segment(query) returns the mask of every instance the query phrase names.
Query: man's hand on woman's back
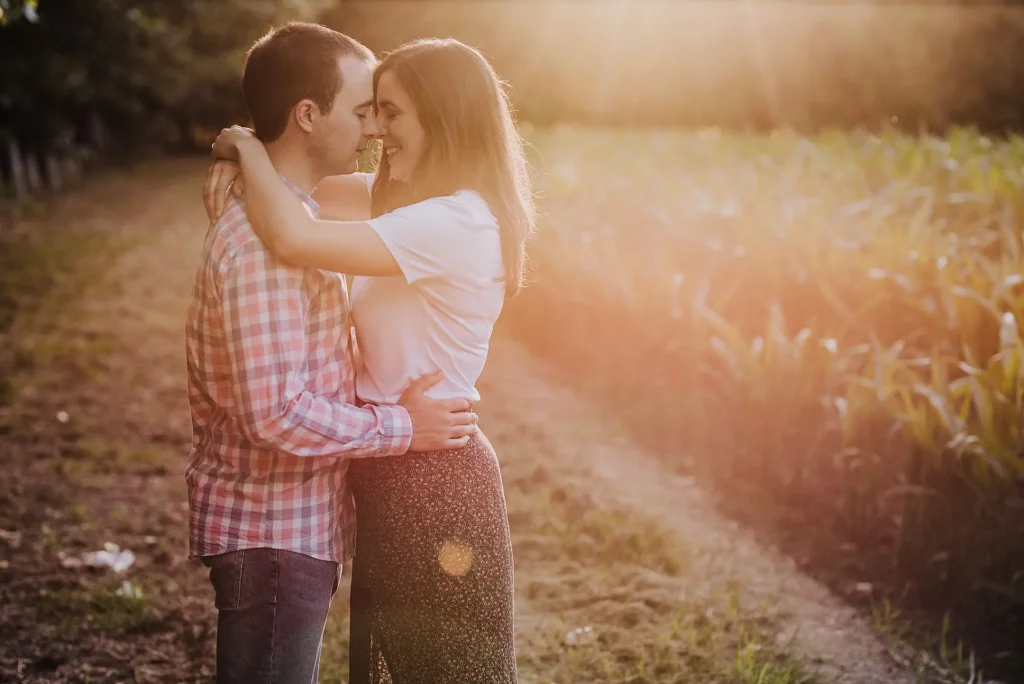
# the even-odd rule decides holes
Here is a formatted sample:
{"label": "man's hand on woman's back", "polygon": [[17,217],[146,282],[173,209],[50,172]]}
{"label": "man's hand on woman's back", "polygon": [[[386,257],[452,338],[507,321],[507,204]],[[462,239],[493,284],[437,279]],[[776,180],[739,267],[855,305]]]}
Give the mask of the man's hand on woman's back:
{"label": "man's hand on woman's back", "polygon": [[409,413],[412,421],[413,434],[409,452],[419,452],[452,449],[459,449],[467,445],[472,435],[476,430],[477,415],[471,411],[471,403],[465,399],[454,399],[436,400],[425,396],[425,392],[443,379],[443,371],[435,371],[416,380],[407,388],[398,401]]}

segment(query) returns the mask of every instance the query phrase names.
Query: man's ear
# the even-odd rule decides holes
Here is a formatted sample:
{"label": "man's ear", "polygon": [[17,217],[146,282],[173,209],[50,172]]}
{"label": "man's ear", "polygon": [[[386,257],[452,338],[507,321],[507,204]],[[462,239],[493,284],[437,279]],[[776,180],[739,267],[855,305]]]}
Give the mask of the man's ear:
{"label": "man's ear", "polygon": [[317,121],[321,115],[318,105],[310,99],[303,99],[296,104],[292,111],[292,115],[296,123],[300,129],[307,133],[311,133]]}

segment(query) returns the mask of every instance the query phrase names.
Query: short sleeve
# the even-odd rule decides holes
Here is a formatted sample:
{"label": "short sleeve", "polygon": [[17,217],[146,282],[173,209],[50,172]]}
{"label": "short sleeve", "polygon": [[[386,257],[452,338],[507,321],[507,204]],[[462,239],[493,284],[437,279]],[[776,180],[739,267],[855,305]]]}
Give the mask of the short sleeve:
{"label": "short sleeve", "polygon": [[357,172],[352,174],[362,179],[366,186],[367,192],[369,195],[372,191],[372,188],[375,181],[376,174],[374,173]]}
{"label": "short sleeve", "polygon": [[407,282],[411,284],[426,279],[474,273],[492,258],[490,244],[499,245],[497,223],[482,199],[470,193],[461,193],[451,196],[431,198],[377,217],[367,222],[382,239],[400,267]]}

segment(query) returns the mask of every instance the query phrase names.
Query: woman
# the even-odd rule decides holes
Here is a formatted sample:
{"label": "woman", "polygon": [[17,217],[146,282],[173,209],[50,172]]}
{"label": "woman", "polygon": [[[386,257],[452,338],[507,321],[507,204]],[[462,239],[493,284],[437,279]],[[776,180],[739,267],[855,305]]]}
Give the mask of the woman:
{"label": "woman", "polygon": [[[352,283],[352,315],[363,360],[356,387],[361,402],[394,403],[410,380],[439,367],[446,376],[430,395],[480,400],[475,385],[484,363],[492,330],[506,297],[516,294],[522,282],[525,240],[533,228],[533,208],[525,157],[504,89],[481,53],[455,40],[420,40],[389,54],[374,73],[374,105],[384,147],[377,175],[338,177],[323,182],[315,195],[323,213],[352,221],[316,221],[285,190],[261,144],[245,128],[226,129],[217,140],[218,157],[237,147],[251,222],[268,249],[294,264],[357,275]],[[505,503],[496,454],[480,432],[461,450],[352,461],[349,472],[357,508],[357,549],[353,570],[351,682],[512,682],[516,681],[513,635],[513,564]],[[353,195],[353,183],[366,183]]]}

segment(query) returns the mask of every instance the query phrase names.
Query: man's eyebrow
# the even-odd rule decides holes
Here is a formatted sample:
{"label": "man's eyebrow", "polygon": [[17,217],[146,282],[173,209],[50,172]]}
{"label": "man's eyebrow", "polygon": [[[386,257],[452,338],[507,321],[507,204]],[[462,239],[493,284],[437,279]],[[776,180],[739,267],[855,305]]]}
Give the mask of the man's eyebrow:
{"label": "man's eyebrow", "polygon": [[365,101],[358,104],[354,109],[357,110],[369,107],[373,105],[373,100],[371,99]]}

